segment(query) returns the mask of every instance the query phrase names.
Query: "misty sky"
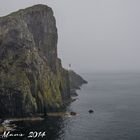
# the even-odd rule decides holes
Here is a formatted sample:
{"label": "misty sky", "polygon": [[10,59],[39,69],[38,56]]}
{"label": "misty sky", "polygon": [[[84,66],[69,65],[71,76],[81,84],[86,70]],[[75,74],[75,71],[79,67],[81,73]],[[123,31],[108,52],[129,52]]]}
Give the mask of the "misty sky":
{"label": "misty sky", "polygon": [[2,16],[19,9],[27,7],[32,5],[41,3],[46,4],[53,8],[57,22],[58,31],[59,37],[58,48],[59,56],[62,60],[63,66],[67,68],[69,63],[71,63],[73,69],[79,72],[84,72],[107,71],[140,71],[140,0],[22,0],[0,0],[0,16]]}

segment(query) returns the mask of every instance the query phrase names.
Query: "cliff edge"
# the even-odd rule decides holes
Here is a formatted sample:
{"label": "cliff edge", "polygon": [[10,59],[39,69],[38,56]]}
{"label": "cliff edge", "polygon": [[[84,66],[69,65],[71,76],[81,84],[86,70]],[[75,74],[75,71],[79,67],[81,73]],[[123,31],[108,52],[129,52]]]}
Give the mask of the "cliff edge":
{"label": "cliff edge", "polygon": [[54,108],[60,108],[63,104],[64,100],[69,99],[71,95],[70,94],[70,85],[69,72],[63,68],[61,64],[61,60],[57,56],[57,42],[58,38],[55,18],[54,18],[52,9],[45,5],[35,5],[35,6],[20,10],[4,17],[0,17],[0,117],[11,116],[27,116],[53,109]]}
{"label": "cliff edge", "polygon": [[71,96],[77,96],[76,90],[79,90],[83,84],[87,84],[88,82],[85,80],[79,75],[72,70],[69,70],[68,73],[69,73],[70,87]]}

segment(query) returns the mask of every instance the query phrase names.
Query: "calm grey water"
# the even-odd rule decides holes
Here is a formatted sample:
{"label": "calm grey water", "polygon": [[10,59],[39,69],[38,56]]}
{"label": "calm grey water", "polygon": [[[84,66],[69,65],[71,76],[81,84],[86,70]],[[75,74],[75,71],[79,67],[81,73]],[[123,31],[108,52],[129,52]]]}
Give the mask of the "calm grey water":
{"label": "calm grey water", "polygon": [[[130,74],[126,73],[126,74],[121,73],[111,74],[103,74],[88,74],[83,76],[88,80],[88,85],[84,85],[79,93],[79,100],[71,104],[71,109],[79,113],[79,115],[75,117],[70,118],[67,126],[65,131],[65,135],[64,139],[67,140],[140,140],[140,74]],[[95,109],[95,114],[87,114],[89,108]]]}
{"label": "calm grey water", "polygon": [[[77,101],[73,102],[68,108],[68,110],[74,111],[79,114],[76,116],[60,118],[62,117],[56,117],[47,119],[41,122],[37,122],[32,124],[30,122],[24,123],[26,122],[21,122],[17,124],[21,131],[30,130],[36,130],[40,131],[47,130],[47,137],[44,139],[51,140],[59,140],[57,139],[64,140],[140,140],[140,73],[136,73],[130,74],[126,73],[106,74],[83,74],[84,78],[88,81],[87,85],[82,86],[82,90],[78,91],[79,96]],[[90,109],[94,109],[94,114],[89,114],[88,111]]]}

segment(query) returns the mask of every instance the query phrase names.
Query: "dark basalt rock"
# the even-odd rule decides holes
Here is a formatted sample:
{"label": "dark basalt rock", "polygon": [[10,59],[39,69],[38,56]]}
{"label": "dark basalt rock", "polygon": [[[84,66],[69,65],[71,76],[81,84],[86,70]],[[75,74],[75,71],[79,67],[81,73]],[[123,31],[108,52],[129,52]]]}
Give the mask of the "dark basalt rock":
{"label": "dark basalt rock", "polygon": [[74,116],[78,113],[75,112],[70,112],[70,115]]}
{"label": "dark basalt rock", "polygon": [[88,112],[90,113],[94,113],[94,111],[90,109]]}

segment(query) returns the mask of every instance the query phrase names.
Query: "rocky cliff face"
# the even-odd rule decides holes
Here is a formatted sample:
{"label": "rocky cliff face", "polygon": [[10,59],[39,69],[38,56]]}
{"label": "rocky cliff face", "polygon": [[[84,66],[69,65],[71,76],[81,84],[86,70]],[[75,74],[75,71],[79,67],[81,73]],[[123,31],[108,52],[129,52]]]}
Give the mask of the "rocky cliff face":
{"label": "rocky cliff face", "polygon": [[73,71],[71,70],[68,71],[69,75],[70,85],[71,95],[73,96],[77,96],[76,89],[80,89],[83,84],[87,84],[87,81],[85,80],[79,75]]}
{"label": "rocky cliff face", "polygon": [[1,116],[16,116],[31,115],[35,113],[39,113],[47,109],[52,108],[59,108],[63,103],[63,99],[70,97],[69,80],[68,72],[62,68],[60,59],[57,58],[57,32],[55,20],[52,9],[46,6],[42,5],[38,5],[13,13],[5,17],[0,18],[0,113]]}
{"label": "rocky cliff face", "polygon": [[28,116],[37,113],[41,113],[50,109],[56,108],[60,108],[65,100],[70,98],[70,86],[69,75],[68,71],[63,68],[61,64],[61,60],[57,56],[57,41],[58,37],[55,18],[54,18],[52,9],[47,6],[43,5],[37,5],[26,9],[20,10],[5,17],[0,17],[0,117],[7,116]]}

